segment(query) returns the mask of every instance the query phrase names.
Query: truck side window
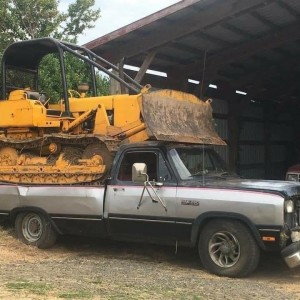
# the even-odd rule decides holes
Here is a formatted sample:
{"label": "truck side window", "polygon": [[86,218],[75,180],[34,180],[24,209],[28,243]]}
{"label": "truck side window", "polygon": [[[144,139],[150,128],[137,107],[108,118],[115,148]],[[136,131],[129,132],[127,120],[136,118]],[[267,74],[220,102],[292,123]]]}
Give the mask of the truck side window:
{"label": "truck side window", "polygon": [[157,181],[158,179],[158,156],[156,152],[127,152],[124,156],[122,162],[121,162],[118,174],[117,179],[123,181],[132,181],[132,165],[135,163],[145,163],[147,166],[147,172],[149,176],[149,180],[153,180]]}
{"label": "truck side window", "polygon": [[170,181],[171,179],[171,175],[166,164],[166,162],[161,153],[159,153],[159,162],[158,166],[159,170],[159,176],[158,181],[161,182]]}
{"label": "truck side window", "polygon": [[127,152],[124,156],[120,165],[119,171],[117,177],[118,180],[123,181],[132,181],[132,165],[135,163],[145,163],[147,166],[147,172],[149,176],[149,180],[151,181],[155,180],[160,182],[171,181],[171,175],[168,169],[165,161],[162,154],[157,152],[152,152],[148,151],[146,152]]}

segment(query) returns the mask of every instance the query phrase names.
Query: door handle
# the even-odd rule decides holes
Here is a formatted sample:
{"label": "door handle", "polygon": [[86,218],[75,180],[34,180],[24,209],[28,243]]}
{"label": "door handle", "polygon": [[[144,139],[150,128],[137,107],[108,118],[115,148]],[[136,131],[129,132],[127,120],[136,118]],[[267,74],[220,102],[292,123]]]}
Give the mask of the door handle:
{"label": "door handle", "polygon": [[113,188],[113,189],[115,192],[120,191],[125,191],[125,188]]}

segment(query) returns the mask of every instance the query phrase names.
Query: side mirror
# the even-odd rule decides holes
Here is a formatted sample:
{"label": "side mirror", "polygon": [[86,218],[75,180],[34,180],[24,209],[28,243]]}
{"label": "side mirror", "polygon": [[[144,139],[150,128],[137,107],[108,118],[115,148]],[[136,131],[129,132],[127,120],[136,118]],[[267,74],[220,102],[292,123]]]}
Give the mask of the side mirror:
{"label": "side mirror", "polygon": [[147,171],[147,165],[144,163],[134,163],[132,166],[132,181],[135,182],[143,183],[148,180]]}

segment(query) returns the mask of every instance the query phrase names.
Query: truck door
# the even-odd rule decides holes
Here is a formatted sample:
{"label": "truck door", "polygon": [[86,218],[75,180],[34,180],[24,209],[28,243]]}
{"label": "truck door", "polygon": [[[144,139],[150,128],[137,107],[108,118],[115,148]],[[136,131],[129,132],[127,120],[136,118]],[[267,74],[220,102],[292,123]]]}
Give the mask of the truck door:
{"label": "truck door", "polygon": [[[175,178],[170,171],[162,153],[158,150],[148,151],[150,150],[140,151],[135,151],[129,150],[123,154],[116,172],[107,188],[107,198],[105,204],[105,213],[108,219],[108,229],[111,236],[115,238],[145,240],[160,240],[167,241],[176,240],[176,235],[174,230],[175,222],[176,200],[176,183]],[[159,196],[165,205],[165,208],[160,201],[153,201],[153,199],[146,191],[140,203],[141,197],[144,187],[143,183],[134,183],[132,180],[132,165],[135,163],[145,163],[147,166],[147,172],[157,195],[151,189],[150,192],[154,197]]]}

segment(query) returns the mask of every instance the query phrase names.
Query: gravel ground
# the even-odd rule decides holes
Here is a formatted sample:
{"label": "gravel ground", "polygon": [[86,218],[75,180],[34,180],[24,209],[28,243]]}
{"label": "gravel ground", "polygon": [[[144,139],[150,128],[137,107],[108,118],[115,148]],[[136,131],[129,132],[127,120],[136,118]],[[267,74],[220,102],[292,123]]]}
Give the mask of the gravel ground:
{"label": "gravel ground", "polygon": [[245,279],[234,279],[217,277],[208,273],[201,267],[197,254],[193,249],[180,248],[176,256],[174,252],[175,248],[140,244],[136,244],[65,237],[59,241],[56,246],[48,250],[40,250],[24,245],[17,241],[6,231],[0,230],[0,299],[124,299],[272,299],[276,300],[289,299],[300,299],[300,287],[299,283],[300,270],[291,270],[286,267],[279,255],[263,254],[258,270],[250,277]]}

